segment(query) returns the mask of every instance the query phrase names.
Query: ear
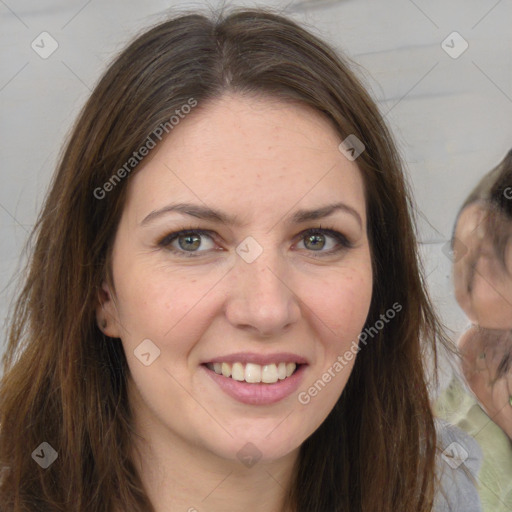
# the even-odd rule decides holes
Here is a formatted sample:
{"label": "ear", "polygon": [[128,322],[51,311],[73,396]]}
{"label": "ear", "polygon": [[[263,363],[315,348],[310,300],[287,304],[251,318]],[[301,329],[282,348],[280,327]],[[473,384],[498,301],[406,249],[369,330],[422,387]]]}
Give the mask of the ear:
{"label": "ear", "polygon": [[113,300],[113,294],[105,280],[102,284],[98,294],[98,304],[96,308],[96,318],[99,329],[106,335],[113,338],[119,338],[121,333],[120,324],[117,309],[114,301]]}

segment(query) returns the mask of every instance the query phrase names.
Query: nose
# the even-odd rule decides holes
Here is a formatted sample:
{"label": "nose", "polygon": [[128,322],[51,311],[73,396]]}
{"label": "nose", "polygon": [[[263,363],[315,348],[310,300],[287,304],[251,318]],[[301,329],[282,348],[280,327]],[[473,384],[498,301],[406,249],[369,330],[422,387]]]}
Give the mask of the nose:
{"label": "nose", "polygon": [[299,320],[301,312],[299,299],[294,292],[289,270],[286,264],[278,254],[271,254],[266,249],[255,261],[249,263],[238,257],[227,284],[229,288],[225,313],[229,323],[238,329],[249,331],[261,337],[268,337],[275,336],[288,329]]}

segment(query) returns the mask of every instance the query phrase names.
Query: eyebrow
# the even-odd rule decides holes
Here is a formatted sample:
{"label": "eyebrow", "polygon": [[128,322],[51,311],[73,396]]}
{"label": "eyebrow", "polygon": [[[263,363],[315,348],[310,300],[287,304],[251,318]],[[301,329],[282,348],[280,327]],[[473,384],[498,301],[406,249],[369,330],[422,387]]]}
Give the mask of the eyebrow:
{"label": "eyebrow", "polygon": [[[152,211],[141,221],[140,225],[143,226],[160,217],[169,213],[175,212],[201,219],[224,223],[229,225],[238,226],[241,224],[237,217],[229,215],[218,210],[203,206],[189,203],[178,203],[168,205],[160,209]],[[291,218],[286,221],[287,224],[298,224],[323,218],[328,216],[337,211],[342,211],[351,215],[358,221],[360,228],[362,228],[362,219],[358,212],[353,208],[345,203],[339,202],[311,210],[303,209],[296,211]]]}

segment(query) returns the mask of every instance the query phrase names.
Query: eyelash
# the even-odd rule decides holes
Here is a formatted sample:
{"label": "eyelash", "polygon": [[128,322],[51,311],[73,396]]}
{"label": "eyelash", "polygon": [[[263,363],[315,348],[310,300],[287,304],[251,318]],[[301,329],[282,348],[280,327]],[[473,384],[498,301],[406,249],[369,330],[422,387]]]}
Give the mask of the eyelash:
{"label": "eyelash", "polygon": [[[182,236],[194,234],[202,236],[207,236],[214,241],[213,231],[196,228],[190,228],[170,233],[161,238],[157,243],[158,246],[165,248],[171,252],[180,256],[189,257],[199,257],[201,253],[209,251],[186,251],[175,248],[171,246],[172,242]],[[313,253],[317,252],[320,254],[313,257],[322,257],[335,254],[344,250],[350,249],[354,246],[342,233],[332,228],[313,228],[302,231],[299,235],[301,241],[309,235],[321,234],[330,236],[338,242],[339,246],[327,251],[307,251]]]}

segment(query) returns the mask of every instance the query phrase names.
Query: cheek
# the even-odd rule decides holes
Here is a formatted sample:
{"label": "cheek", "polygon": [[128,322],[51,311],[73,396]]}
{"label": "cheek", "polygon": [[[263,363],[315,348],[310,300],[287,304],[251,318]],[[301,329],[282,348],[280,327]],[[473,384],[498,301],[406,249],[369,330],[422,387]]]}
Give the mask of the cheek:
{"label": "cheek", "polygon": [[120,307],[119,312],[120,319],[127,332],[149,337],[152,335],[161,340],[171,335],[174,330],[178,328],[182,329],[187,320],[203,310],[203,300],[214,284],[212,273],[208,275],[195,275],[188,269],[178,269],[168,266],[140,265],[133,265],[118,278],[119,286],[117,286]]}
{"label": "cheek", "polygon": [[368,314],[372,293],[372,280],[371,269],[365,266],[354,268],[346,268],[339,272],[331,275],[328,281],[325,281],[315,288],[314,292],[309,293],[310,300],[309,304],[314,313],[324,325],[323,329],[326,333],[327,338],[333,346],[341,346],[358,335],[364,324]]}
{"label": "cheek", "polygon": [[477,266],[477,273],[474,280],[474,285],[472,294],[474,315],[476,323],[484,327],[491,329],[502,329],[504,330],[512,328],[512,306],[509,301],[510,295],[506,296],[508,289],[501,283],[507,282],[500,275],[501,279],[484,272],[479,272]]}
{"label": "cheek", "polygon": [[315,288],[315,293],[309,295],[312,321],[316,324],[316,331],[318,338],[316,349],[317,364],[314,373],[301,388],[297,396],[299,403],[309,418],[314,418],[315,428],[319,426],[331,411],[344,389],[354,366],[358,351],[358,337],[362,330],[368,314],[372,293],[372,281],[371,266],[361,266],[344,269],[329,278],[321,287]]}

